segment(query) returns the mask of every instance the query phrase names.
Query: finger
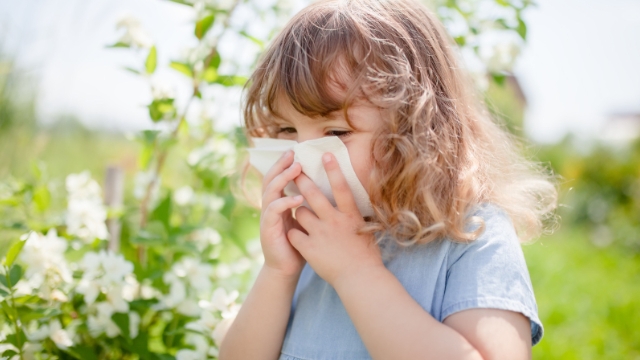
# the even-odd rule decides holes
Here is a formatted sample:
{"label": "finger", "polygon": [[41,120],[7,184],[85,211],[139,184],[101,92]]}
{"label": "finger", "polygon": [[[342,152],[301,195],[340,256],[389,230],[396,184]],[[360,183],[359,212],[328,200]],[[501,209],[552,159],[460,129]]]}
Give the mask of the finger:
{"label": "finger", "polygon": [[303,173],[302,173],[294,179],[294,180],[300,191],[315,213],[320,219],[324,219],[330,216],[334,212],[336,211],[333,206],[312,180]]}
{"label": "finger", "polygon": [[331,153],[325,153],[322,158],[324,166],[338,209],[344,213],[350,213],[361,214],[358,208],[354,197],[350,187],[340,168],[339,164]]}
{"label": "finger", "polygon": [[272,202],[268,205],[262,218],[268,224],[271,220],[279,218],[281,214],[288,210],[300,205],[304,199],[300,194],[296,196],[282,197]]}
{"label": "finger", "polygon": [[304,245],[309,243],[308,236],[298,229],[292,228],[287,233],[287,237],[291,245],[304,257],[303,251]]}
{"label": "finger", "polygon": [[262,189],[264,194],[266,187],[278,174],[282,173],[285,169],[289,167],[293,161],[293,151],[291,150],[286,151],[281,157],[267,172],[264,176],[263,181],[263,187]]}
{"label": "finger", "polygon": [[295,217],[298,222],[303,229],[308,233],[314,229],[319,219],[312,211],[305,207],[302,206],[295,209]]}
{"label": "finger", "polygon": [[275,200],[282,197],[283,191],[287,184],[300,174],[302,170],[300,164],[296,162],[296,163],[291,164],[291,166],[279,174],[269,183],[264,191],[262,201],[263,204],[269,204]]}

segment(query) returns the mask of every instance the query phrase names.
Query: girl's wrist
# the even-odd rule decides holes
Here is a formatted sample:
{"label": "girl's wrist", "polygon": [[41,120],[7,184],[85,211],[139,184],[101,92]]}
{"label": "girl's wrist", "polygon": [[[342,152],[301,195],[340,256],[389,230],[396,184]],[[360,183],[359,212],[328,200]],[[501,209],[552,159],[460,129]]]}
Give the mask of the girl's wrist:
{"label": "girl's wrist", "polygon": [[295,273],[286,273],[278,269],[273,268],[265,264],[264,264],[260,272],[263,276],[271,282],[277,282],[282,284],[287,285],[293,286],[294,290],[299,278],[302,270]]}
{"label": "girl's wrist", "polygon": [[368,282],[374,282],[382,277],[388,276],[390,273],[388,269],[383,264],[379,265],[374,265],[358,267],[353,270],[355,271],[345,272],[331,281],[331,285],[339,294],[343,291],[341,290],[356,287],[360,284]]}

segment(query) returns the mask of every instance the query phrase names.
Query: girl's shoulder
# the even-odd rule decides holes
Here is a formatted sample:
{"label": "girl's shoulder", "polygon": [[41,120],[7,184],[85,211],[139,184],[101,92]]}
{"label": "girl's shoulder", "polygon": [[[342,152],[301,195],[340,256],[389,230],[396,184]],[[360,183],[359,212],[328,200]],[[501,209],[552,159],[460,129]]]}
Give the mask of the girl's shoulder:
{"label": "girl's shoulder", "polygon": [[470,256],[469,253],[478,252],[479,254],[478,260],[482,259],[482,254],[490,255],[492,258],[499,254],[505,257],[514,257],[524,263],[524,258],[521,247],[521,244],[511,220],[506,211],[500,207],[492,203],[482,203],[473,208],[469,216],[473,220],[466,225],[465,230],[470,232],[477,230],[480,226],[485,228],[475,240],[467,242],[457,242],[447,239],[448,243],[448,251],[449,265],[453,265],[457,261],[464,256]]}
{"label": "girl's shoulder", "polygon": [[[430,310],[433,316],[441,322],[452,313],[474,308],[491,308],[519,312],[530,319],[533,345],[539,342],[543,332],[542,325],[537,314],[537,306],[528,270],[520,242],[513,225],[506,211],[494,204],[484,203],[477,206],[469,213],[482,219],[485,228],[476,239],[467,243],[455,242],[447,238],[405,248],[400,247],[387,239],[385,245],[381,247],[385,264],[403,284],[415,299],[429,299],[420,304]],[[482,224],[475,222],[468,225],[466,231],[475,231]]]}

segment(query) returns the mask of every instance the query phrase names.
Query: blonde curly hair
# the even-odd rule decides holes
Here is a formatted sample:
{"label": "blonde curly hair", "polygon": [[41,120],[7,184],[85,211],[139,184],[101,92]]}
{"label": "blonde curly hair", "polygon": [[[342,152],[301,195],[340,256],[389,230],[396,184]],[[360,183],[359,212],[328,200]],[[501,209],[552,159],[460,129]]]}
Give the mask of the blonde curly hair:
{"label": "blonde curly hair", "polygon": [[[400,244],[406,246],[445,237],[461,242],[473,241],[484,229],[483,219],[467,216],[476,204],[492,203],[502,208],[509,215],[521,241],[527,241],[540,236],[557,205],[557,193],[554,175],[540,164],[525,157],[519,140],[494,121],[476,92],[469,75],[459,64],[453,41],[435,15],[423,5],[411,0],[327,0],[312,4],[297,14],[278,35],[261,58],[245,89],[244,116],[246,137],[276,137],[274,118],[278,116],[276,102],[284,95],[298,112],[314,119],[341,110],[350,126],[347,110],[357,100],[365,100],[382,109],[385,115],[385,124],[374,136],[371,149],[373,168],[370,178],[370,195],[375,213],[359,232],[364,233],[386,232]],[[469,221],[481,223],[474,232],[465,232],[465,226]],[[345,96],[336,98],[335,85],[344,90]]]}

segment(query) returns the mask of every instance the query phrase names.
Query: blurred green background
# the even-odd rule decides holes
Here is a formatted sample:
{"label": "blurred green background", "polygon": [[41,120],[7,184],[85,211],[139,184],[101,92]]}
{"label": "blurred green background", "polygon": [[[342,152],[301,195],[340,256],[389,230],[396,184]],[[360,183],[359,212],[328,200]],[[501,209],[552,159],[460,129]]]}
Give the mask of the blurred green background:
{"label": "blurred green background", "polygon": [[[640,359],[640,340],[636,332],[640,327],[640,138],[610,143],[592,139],[587,145],[570,133],[560,141],[550,144],[531,143],[527,150],[530,156],[546,164],[561,176],[559,217],[560,225],[555,232],[523,247],[529,268],[545,333],[544,340],[533,349],[534,359]],[[22,70],[9,54],[3,53],[0,57],[0,179],[33,177],[33,167],[38,165],[47,172],[48,177],[62,179],[69,173],[90,170],[94,178],[103,179],[107,164],[117,164],[125,168],[127,184],[131,184],[136,168],[138,144],[127,139],[123,133],[92,130],[72,115],[66,115],[47,125],[37,122],[36,105],[38,101],[37,80]],[[527,105],[517,80],[508,76],[491,83],[487,93],[487,101],[495,114],[513,133],[523,136],[523,115]],[[6,251],[6,242],[18,233],[4,232],[0,238],[0,256]],[[168,167],[180,167],[179,162],[170,160]]]}

